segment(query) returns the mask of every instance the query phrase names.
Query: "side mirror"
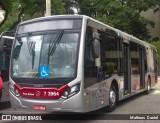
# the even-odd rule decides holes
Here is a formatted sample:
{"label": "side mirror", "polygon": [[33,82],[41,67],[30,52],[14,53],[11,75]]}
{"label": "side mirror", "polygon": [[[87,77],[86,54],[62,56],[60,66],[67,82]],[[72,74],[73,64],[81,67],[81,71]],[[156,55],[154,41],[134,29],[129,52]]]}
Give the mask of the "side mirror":
{"label": "side mirror", "polygon": [[96,39],[94,39],[93,44],[93,57],[95,58],[99,58],[100,54],[100,42]]}

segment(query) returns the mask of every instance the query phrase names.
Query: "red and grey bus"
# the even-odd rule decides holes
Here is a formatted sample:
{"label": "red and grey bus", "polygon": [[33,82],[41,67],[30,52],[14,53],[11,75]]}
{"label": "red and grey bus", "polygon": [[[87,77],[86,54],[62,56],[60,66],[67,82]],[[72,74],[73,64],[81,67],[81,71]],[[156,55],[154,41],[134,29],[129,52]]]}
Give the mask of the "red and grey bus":
{"label": "red and grey bus", "polygon": [[0,102],[10,101],[9,100],[9,89],[8,91],[9,87],[8,89],[9,85],[8,87],[9,83],[9,70],[10,60],[12,45],[14,37],[14,33],[12,32],[2,32],[0,35]]}
{"label": "red and grey bus", "polygon": [[106,107],[106,110],[113,111],[115,108],[117,102],[124,99],[144,91],[148,93],[151,89],[151,87],[157,83],[157,67],[156,48],[153,46],[137,38],[87,16],[79,15],[62,15],[58,16],[43,17],[23,22],[18,26],[16,33],[12,51],[10,70],[10,83],[9,88],[11,104],[15,109],[27,109],[51,111],[83,112],[87,112]]}

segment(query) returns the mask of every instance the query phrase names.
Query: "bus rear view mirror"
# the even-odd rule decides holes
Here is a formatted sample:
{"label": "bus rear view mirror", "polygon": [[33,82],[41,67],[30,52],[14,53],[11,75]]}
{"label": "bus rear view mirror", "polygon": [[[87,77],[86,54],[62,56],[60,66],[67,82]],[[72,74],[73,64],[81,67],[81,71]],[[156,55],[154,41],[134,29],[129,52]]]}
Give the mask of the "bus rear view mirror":
{"label": "bus rear view mirror", "polygon": [[99,58],[100,54],[100,42],[96,39],[94,39],[93,44],[93,57],[95,58]]}

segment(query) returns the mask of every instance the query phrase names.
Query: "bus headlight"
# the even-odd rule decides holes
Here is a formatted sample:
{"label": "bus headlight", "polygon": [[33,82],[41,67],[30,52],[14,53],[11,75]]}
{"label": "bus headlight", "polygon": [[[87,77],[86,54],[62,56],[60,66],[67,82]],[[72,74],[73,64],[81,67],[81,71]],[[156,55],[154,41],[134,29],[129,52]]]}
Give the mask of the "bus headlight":
{"label": "bus headlight", "polygon": [[13,94],[14,92],[14,85],[10,84],[9,85],[9,89]]}
{"label": "bus headlight", "polygon": [[69,94],[68,90],[64,92],[62,96],[62,98],[67,99],[69,95]]}
{"label": "bus headlight", "polygon": [[19,92],[17,92],[19,91],[15,89],[15,96],[18,97],[20,96]]}
{"label": "bus headlight", "polygon": [[80,89],[80,84],[78,84],[74,86],[69,88],[62,94],[61,98],[65,99],[69,98],[74,95],[78,93]]}

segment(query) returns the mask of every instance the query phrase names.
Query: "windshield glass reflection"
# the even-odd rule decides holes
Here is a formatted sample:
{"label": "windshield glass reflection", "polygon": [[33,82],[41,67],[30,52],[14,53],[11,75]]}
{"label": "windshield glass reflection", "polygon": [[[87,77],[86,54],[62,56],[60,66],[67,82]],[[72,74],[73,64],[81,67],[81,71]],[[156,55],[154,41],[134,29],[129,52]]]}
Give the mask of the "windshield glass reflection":
{"label": "windshield glass reflection", "polygon": [[[30,78],[34,77],[45,78],[64,78],[75,77],[76,71],[76,61],[77,55],[78,39],[79,33],[67,33],[61,34],[61,37],[57,36],[61,33],[60,32],[55,33],[42,35],[29,35],[21,37],[16,38],[16,43],[14,48],[13,59],[12,63],[13,63],[12,71],[12,75],[13,77]],[[55,38],[59,38],[58,40]]]}

